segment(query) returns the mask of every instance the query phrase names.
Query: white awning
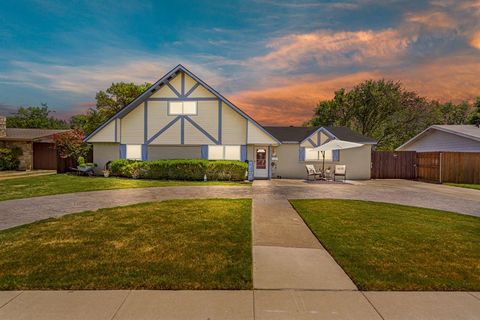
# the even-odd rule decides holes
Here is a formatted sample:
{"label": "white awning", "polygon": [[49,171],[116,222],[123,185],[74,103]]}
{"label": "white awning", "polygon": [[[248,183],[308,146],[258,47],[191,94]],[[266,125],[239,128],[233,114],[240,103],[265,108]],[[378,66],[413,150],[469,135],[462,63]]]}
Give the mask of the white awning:
{"label": "white awning", "polygon": [[335,139],[333,139],[317,147],[313,148],[313,151],[324,151],[335,150],[348,149],[355,148],[363,146],[363,144],[362,144],[346,141]]}

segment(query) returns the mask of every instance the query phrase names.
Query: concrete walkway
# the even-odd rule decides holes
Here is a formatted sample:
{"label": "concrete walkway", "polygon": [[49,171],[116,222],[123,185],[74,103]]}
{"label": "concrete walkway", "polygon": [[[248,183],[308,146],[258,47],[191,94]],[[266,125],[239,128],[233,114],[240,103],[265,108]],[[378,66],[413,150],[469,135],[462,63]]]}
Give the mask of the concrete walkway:
{"label": "concrete walkway", "polygon": [[475,320],[480,319],[480,294],[463,292],[384,292],[284,290],[226,291],[102,291],[20,291],[0,292],[0,320],[65,320],[157,320],[164,319],[195,320],[216,319],[235,320],[331,319],[366,320]]}
{"label": "concrete walkway", "polygon": [[308,183],[302,180],[273,180],[271,181],[255,181],[253,187],[243,186],[204,186],[162,187],[108,190],[75,193],[31,198],[14,200],[0,201],[0,230],[51,217],[58,217],[65,214],[152,201],[158,201],[168,199],[208,198],[251,198],[253,194],[273,199],[330,198],[368,200],[395,203],[457,212],[459,213],[480,216],[480,191],[476,190],[404,180],[375,180],[356,182],[352,184],[322,184]]}

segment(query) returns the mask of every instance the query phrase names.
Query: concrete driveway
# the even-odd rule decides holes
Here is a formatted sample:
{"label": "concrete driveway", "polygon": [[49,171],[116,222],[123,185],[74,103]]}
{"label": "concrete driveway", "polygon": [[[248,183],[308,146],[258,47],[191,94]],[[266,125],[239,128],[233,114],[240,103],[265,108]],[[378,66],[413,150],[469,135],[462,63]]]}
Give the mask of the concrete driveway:
{"label": "concrete driveway", "polygon": [[480,191],[476,190],[404,180],[378,180],[360,181],[348,183],[311,183],[300,180],[288,180],[261,180],[255,181],[252,187],[244,186],[205,186],[165,187],[109,190],[75,193],[4,201],[0,201],[0,230],[52,217],[58,217],[65,214],[152,201],[159,201],[169,199],[208,198],[250,198],[254,195],[259,198],[278,199],[323,198],[356,199],[386,202],[445,210],[465,214],[480,216]]}

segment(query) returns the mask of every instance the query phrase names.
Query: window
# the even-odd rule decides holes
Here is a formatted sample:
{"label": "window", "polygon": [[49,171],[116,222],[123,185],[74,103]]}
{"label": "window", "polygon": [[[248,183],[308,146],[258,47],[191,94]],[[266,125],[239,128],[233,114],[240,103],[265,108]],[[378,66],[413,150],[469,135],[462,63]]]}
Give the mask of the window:
{"label": "window", "polygon": [[[323,160],[323,156],[321,151],[313,151],[313,148],[305,148],[305,160],[308,161],[321,161]],[[328,161],[332,161],[332,151],[330,150],[326,151],[325,152],[325,160]]]}
{"label": "window", "polygon": [[211,160],[241,160],[241,147],[239,146],[218,146],[210,145],[212,146],[208,146],[208,159]]}
{"label": "window", "polygon": [[142,160],[142,146],[140,145],[126,145],[126,159],[135,160]]}
{"label": "window", "polygon": [[171,115],[196,115],[197,113],[197,102],[195,101],[173,101],[169,102],[168,114]]}

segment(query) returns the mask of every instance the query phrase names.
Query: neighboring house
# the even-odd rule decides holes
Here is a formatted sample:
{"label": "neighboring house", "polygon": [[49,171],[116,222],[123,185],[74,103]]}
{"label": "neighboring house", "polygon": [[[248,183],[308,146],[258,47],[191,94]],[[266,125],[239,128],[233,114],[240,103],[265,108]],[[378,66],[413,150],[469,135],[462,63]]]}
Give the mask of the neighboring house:
{"label": "neighboring house", "polygon": [[406,151],[429,152],[439,151],[462,152],[480,152],[480,128],[475,125],[433,125],[411,139],[396,149],[398,151]]}
{"label": "neighboring house", "polygon": [[57,170],[57,159],[55,147],[52,137],[54,134],[67,131],[68,130],[35,129],[11,128],[6,128],[6,119],[4,116],[0,116],[0,147],[9,148],[19,147],[22,151],[22,154],[19,158],[20,161],[19,170],[45,169],[52,170]]}
{"label": "neighboring house", "polygon": [[[179,64],[123,109],[87,137],[85,141],[93,145],[93,161],[98,164],[98,170],[102,170],[108,161],[116,159],[136,159],[143,160],[172,159],[251,160],[254,164],[254,177],[259,178],[284,177],[305,178],[305,164],[309,162],[312,155],[308,152],[308,148],[320,143],[317,137],[346,138],[338,132],[348,133],[358,141],[367,143],[364,147],[338,152],[338,158],[333,163],[347,163],[350,179],[365,179],[370,177],[370,149],[374,141],[360,136],[344,128],[291,128],[291,138],[285,138],[272,127],[263,127],[216,91],[184,67]],[[295,171],[290,173],[286,171],[294,167]],[[316,159],[311,161],[319,162],[318,153]],[[294,130],[303,131],[297,135]]]}

